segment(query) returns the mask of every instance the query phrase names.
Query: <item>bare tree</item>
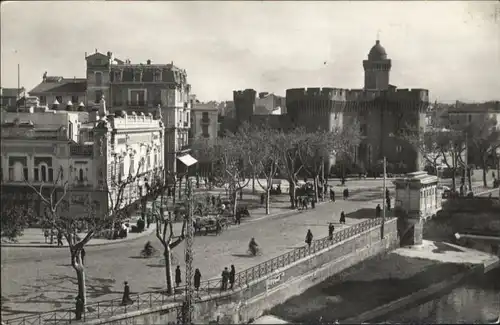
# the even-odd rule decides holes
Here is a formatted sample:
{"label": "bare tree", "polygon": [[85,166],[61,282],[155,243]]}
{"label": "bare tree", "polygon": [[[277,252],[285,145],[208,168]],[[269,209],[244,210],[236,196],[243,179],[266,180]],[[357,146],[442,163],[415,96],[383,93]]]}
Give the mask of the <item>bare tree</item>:
{"label": "bare tree", "polygon": [[289,183],[289,192],[291,204],[291,208],[295,208],[295,204],[296,190],[298,182],[298,174],[303,169],[303,165],[300,162],[300,154],[301,146],[304,142],[304,138],[306,135],[304,128],[295,128],[288,133],[280,132],[278,133],[276,139],[277,145],[275,146],[280,156],[279,161],[279,167],[281,172],[286,178]]}
{"label": "bare tree", "polygon": [[212,180],[217,187],[224,187],[228,190],[233,202],[233,215],[236,215],[237,207],[237,193],[246,187],[250,180],[245,172],[245,168],[248,164],[249,155],[245,152],[245,147],[242,138],[237,134],[228,134],[221,138],[217,138],[214,143],[208,141],[204,139],[198,139],[193,146],[196,152],[202,156],[211,159],[213,167],[212,174]]}
{"label": "bare tree", "polygon": [[[280,151],[279,144],[280,133],[266,124],[258,126],[253,126],[245,125],[239,129],[237,136],[240,140],[243,150],[246,154],[245,159],[252,168],[253,174],[257,176],[257,180],[259,184],[265,191],[265,202],[266,214],[270,214],[270,191],[272,187],[274,178],[278,170],[282,156]],[[265,183],[261,183],[260,178],[265,178]]]}
{"label": "bare tree", "polygon": [[185,234],[187,218],[183,218],[182,229],[179,236],[175,236],[173,226],[174,222],[172,219],[171,213],[166,212],[163,205],[165,193],[167,189],[162,180],[159,179],[147,190],[154,200],[159,197],[161,198],[161,202],[159,206],[157,204],[153,204],[152,212],[156,223],[156,236],[162,245],[163,249],[163,254],[165,266],[165,272],[167,287],[167,293],[172,294],[174,289],[172,271],[172,250],[180,244],[181,244],[185,237]]}
{"label": "bare tree", "polygon": [[445,156],[443,152],[441,147],[441,143],[442,131],[438,129],[432,129],[425,131],[421,128],[420,132],[408,132],[399,134],[399,138],[403,139],[414,147],[422,156],[425,161],[426,165],[430,166],[433,170],[437,170]]}
{"label": "bare tree", "polygon": [[486,178],[490,160],[495,160],[497,150],[500,146],[500,131],[497,127],[497,120],[486,116],[484,119],[480,120],[476,119],[466,127],[464,131],[467,133],[467,138],[472,145],[479,157],[480,165],[483,171],[483,185],[487,187],[487,180]]}
{"label": "bare tree", "polygon": [[[128,177],[124,178],[119,177],[113,181],[113,185],[108,191],[108,207],[101,207],[101,203],[92,197],[92,191],[75,199],[68,190],[70,176],[67,180],[63,181],[63,170],[61,166],[58,172],[56,178],[49,188],[48,193],[43,190],[44,184],[37,188],[31,183],[26,181],[27,185],[33,190],[40,199],[43,204],[45,212],[41,217],[41,224],[55,230],[65,238],[68,244],[71,258],[71,264],[76,273],[78,285],[78,295],[86,304],[85,268],[82,261],[81,252],[85,245],[92,239],[95,234],[108,227],[113,225],[120,219],[126,216],[123,212],[126,205],[124,199],[126,190],[134,183],[138,176],[139,172],[135,175],[130,174]],[[76,204],[82,205],[83,209],[82,213],[71,213],[71,207]],[[82,240],[76,233],[85,228],[87,228]],[[106,211],[103,215],[99,212]]]}

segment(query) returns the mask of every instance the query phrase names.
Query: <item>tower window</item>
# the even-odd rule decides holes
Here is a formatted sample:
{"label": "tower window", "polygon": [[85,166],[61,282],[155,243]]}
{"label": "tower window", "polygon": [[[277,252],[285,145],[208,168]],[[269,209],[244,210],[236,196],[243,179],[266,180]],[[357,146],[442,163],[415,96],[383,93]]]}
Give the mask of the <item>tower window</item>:
{"label": "tower window", "polygon": [[102,84],[102,72],[95,72],[95,82],[96,86],[101,86]]}

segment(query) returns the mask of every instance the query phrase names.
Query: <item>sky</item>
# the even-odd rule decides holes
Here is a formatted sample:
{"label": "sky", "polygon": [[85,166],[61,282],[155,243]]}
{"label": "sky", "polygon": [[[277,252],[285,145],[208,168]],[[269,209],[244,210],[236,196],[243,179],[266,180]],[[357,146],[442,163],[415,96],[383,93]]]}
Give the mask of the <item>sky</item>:
{"label": "sky", "polygon": [[151,59],[153,63],[173,63],[187,71],[192,90],[200,100],[231,100],[233,90],[250,88],[285,95],[287,88],[316,87],[363,88],[363,62],[378,36],[392,62],[390,83],[401,88],[429,88],[431,99],[443,102],[500,100],[500,6],[498,2],[460,1],[413,2],[393,1],[350,2],[346,1],[319,2],[225,1],[188,2],[62,1],[9,1],[1,3],[1,86],[17,87],[17,64],[20,63],[20,84],[29,90],[41,82],[43,73],[68,77],[85,77],[85,53],[112,51],[115,57],[138,63]]}

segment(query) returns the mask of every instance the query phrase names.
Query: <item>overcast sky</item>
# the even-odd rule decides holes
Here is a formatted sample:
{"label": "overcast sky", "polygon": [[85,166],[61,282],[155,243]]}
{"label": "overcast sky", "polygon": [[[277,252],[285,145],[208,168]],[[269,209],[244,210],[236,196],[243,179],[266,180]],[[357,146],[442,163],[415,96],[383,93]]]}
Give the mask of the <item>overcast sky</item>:
{"label": "overcast sky", "polygon": [[232,99],[232,90],[250,88],[284,95],[287,88],[328,86],[342,88],[361,88],[363,84],[363,63],[380,30],[380,40],[392,60],[391,83],[401,88],[426,88],[430,90],[432,100],[445,101],[463,100],[478,101],[500,99],[500,6],[494,2],[379,2],[126,2],[21,1],[1,3],[1,69],[2,87],[17,87],[17,63],[21,63],[21,85],[31,89],[40,82],[45,70],[50,75],[85,77],[85,52],[112,51],[116,57],[138,63],[150,59],[155,63],[173,63],[187,71],[192,90],[203,101]]}

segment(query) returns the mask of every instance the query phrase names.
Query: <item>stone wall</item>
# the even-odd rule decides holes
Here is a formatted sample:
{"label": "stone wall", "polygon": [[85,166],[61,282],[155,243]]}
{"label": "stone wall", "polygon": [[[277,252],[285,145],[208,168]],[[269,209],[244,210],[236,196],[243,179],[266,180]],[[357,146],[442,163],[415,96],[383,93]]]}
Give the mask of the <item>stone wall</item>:
{"label": "stone wall", "polygon": [[[273,273],[250,282],[241,288],[212,297],[208,296],[197,302],[194,307],[194,323],[208,323],[217,321],[221,324],[240,323],[245,323],[262,315],[264,311],[284,302],[290,298],[300,294],[309,288],[353,265],[373,256],[389,251],[398,246],[397,227],[396,219],[386,220],[385,229],[385,238],[380,240],[381,233],[379,226],[366,231],[327,248],[278,270]],[[106,323],[119,324],[165,324],[176,321],[178,303],[167,306],[132,312],[127,314],[114,316],[110,319],[104,319],[93,321],[86,324],[102,324]]]}

